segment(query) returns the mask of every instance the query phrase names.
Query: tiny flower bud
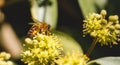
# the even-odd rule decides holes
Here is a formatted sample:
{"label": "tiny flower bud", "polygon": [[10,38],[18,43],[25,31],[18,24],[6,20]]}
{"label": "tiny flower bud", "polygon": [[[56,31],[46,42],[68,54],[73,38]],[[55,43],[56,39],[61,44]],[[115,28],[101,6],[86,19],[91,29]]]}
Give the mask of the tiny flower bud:
{"label": "tiny flower bud", "polygon": [[5,60],[6,58],[6,60],[10,58],[12,56],[10,54],[6,54]]}
{"label": "tiny flower bud", "polygon": [[7,61],[7,65],[13,65],[15,64],[11,61]]}
{"label": "tiny flower bud", "polygon": [[120,29],[120,24],[116,24],[115,27],[116,29]]}
{"label": "tiny flower bud", "polygon": [[107,24],[107,20],[103,19],[102,18],[101,23],[106,24]]}
{"label": "tiny flower bud", "polygon": [[92,37],[96,37],[96,33],[95,32],[91,32],[90,34]]}
{"label": "tiny flower bud", "polygon": [[112,15],[114,16],[109,16],[109,20],[115,22],[115,24],[118,19],[118,16],[116,15]]}
{"label": "tiny flower bud", "polygon": [[108,27],[110,28],[108,29],[115,30],[115,27],[113,25]]}
{"label": "tiny flower bud", "polygon": [[117,25],[119,22],[120,21],[116,21]]}
{"label": "tiny flower bud", "polygon": [[107,14],[106,10],[102,10],[100,14],[104,16]]}
{"label": "tiny flower bud", "polygon": [[99,19],[101,16],[99,14],[95,14],[95,18]]}
{"label": "tiny flower bud", "polygon": [[116,30],[115,29],[115,33],[118,34],[120,33],[120,31]]}
{"label": "tiny flower bud", "polygon": [[113,44],[117,45],[118,44],[115,40],[113,43]]}
{"label": "tiny flower bud", "polygon": [[32,44],[32,40],[30,38],[26,38],[25,41],[27,44]]}

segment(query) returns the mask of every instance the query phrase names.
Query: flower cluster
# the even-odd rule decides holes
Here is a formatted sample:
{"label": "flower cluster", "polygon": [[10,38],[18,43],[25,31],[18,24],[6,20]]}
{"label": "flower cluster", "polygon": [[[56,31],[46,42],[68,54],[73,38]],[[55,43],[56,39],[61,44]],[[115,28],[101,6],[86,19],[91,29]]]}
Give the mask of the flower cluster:
{"label": "flower cluster", "polygon": [[31,38],[26,38],[25,40],[24,49],[21,54],[22,58],[22,61],[26,63],[28,63],[28,65],[54,65],[55,64],[55,60],[60,56],[62,55],[60,55],[62,50],[64,50],[62,48],[62,44],[60,44],[59,40],[56,36],[52,35],[48,35],[40,34],[38,33],[35,37]]}
{"label": "flower cluster", "polygon": [[58,65],[87,65],[87,63],[86,62],[90,59],[85,55],[84,55],[81,53],[71,53],[73,54],[67,53],[66,55],[58,59],[56,62]]}
{"label": "flower cluster", "polygon": [[83,33],[84,35],[89,34],[91,34],[89,35],[97,39],[98,42],[102,44],[100,45],[108,45],[109,42],[111,44],[109,45],[114,44],[119,44],[116,42],[120,40],[120,25],[118,20],[118,16],[117,15],[113,15],[109,16],[108,20],[106,19],[105,18],[105,17],[107,13],[105,10],[102,10],[100,14],[96,14],[96,13],[91,14],[85,18],[87,19],[84,20],[83,29],[84,27]]}
{"label": "flower cluster", "polygon": [[9,60],[11,56],[10,54],[5,52],[1,52],[0,55],[0,65],[13,65],[15,64],[11,61],[9,61]]}

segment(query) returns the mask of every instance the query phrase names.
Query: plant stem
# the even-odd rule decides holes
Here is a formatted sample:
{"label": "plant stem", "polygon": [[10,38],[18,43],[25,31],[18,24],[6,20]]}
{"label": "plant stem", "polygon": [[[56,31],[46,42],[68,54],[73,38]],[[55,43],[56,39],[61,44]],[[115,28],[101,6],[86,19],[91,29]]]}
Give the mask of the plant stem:
{"label": "plant stem", "polygon": [[97,39],[94,39],[91,45],[87,51],[86,55],[89,56],[94,48],[97,42]]}

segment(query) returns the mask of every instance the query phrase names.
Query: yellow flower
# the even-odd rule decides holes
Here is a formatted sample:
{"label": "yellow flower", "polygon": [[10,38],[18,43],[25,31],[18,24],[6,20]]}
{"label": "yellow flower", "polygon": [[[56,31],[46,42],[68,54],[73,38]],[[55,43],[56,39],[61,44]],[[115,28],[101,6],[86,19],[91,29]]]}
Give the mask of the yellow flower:
{"label": "yellow flower", "polygon": [[89,35],[97,39],[98,42],[102,44],[101,45],[117,44],[117,40],[118,42],[120,38],[120,25],[118,20],[118,16],[117,15],[113,15],[109,16],[109,19],[107,20],[106,21],[105,17],[107,13],[105,10],[102,10],[100,14],[96,14],[96,13],[91,14],[88,16],[87,17],[84,21],[83,28],[85,29],[83,30],[84,36],[87,34],[91,34]]}
{"label": "yellow flower", "polygon": [[56,63],[54,62],[60,55],[62,50],[62,46],[59,41],[60,41],[56,36],[52,35],[48,35],[40,34],[38,33],[36,36],[31,39],[32,38],[26,38],[25,40],[24,49],[21,54],[22,58],[22,62],[23,61],[29,65],[48,65],[51,64],[49,65],[53,64],[53,65]]}
{"label": "yellow flower", "polygon": [[88,61],[88,57],[87,56],[82,54],[83,53],[71,53],[73,54],[67,53],[65,56],[61,57],[57,60],[56,61],[57,64],[60,65],[87,65],[86,62]]}
{"label": "yellow flower", "polygon": [[11,61],[9,61],[9,60],[11,56],[10,54],[5,52],[1,52],[0,55],[0,65],[13,65],[15,64]]}

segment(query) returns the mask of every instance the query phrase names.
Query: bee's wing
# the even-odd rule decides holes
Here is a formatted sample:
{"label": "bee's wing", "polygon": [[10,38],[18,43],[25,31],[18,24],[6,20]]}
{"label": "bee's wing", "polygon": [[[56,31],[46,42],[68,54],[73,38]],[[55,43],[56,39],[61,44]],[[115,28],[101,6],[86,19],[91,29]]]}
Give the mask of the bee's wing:
{"label": "bee's wing", "polygon": [[33,25],[39,23],[40,21],[36,19],[31,17],[33,21],[33,22],[28,23],[29,25]]}
{"label": "bee's wing", "polygon": [[40,21],[34,18],[31,19],[36,23],[39,23]]}
{"label": "bee's wing", "polygon": [[33,22],[32,22],[27,24],[32,25],[37,24]]}

